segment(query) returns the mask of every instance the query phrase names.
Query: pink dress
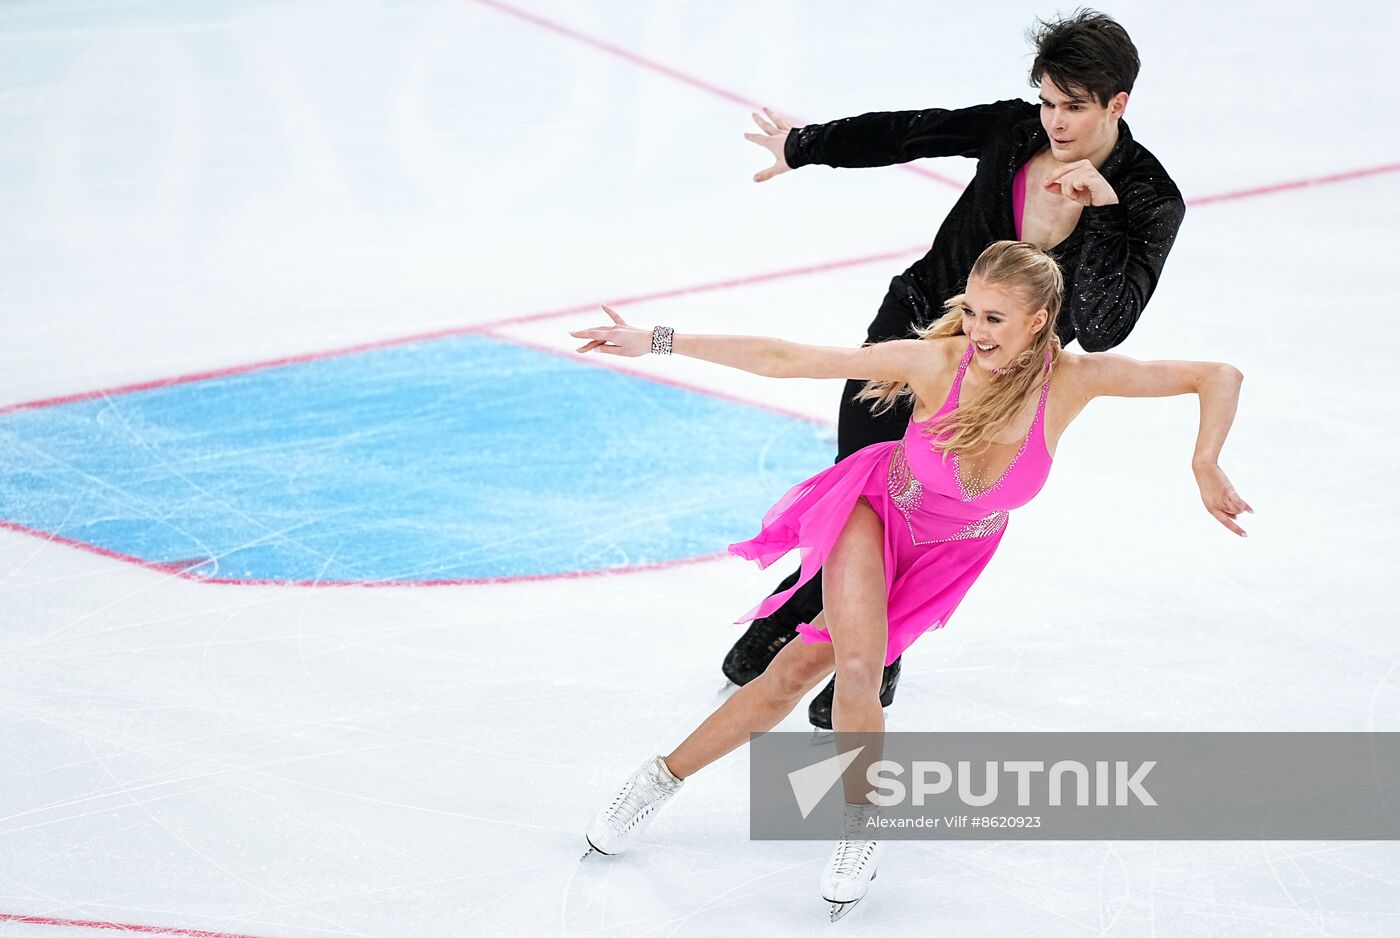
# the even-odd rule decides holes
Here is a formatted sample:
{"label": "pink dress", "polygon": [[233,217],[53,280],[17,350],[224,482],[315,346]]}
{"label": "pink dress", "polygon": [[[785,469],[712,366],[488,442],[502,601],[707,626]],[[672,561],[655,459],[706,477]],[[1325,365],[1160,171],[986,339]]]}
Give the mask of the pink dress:
{"label": "pink dress", "polygon": [[[888,634],[885,664],[893,663],[923,632],[943,626],[994,554],[1007,524],[1009,511],[1030,501],[1044,485],[1052,462],[1044,438],[1044,411],[1050,388],[1049,355],[1037,408],[1029,431],[1006,470],[991,484],[965,482],[957,453],[946,459],[933,448],[927,427],[939,416],[957,407],[961,385],[974,350],[969,342],[946,401],[933,418],[910,423],[902,440],[871,444],[790,490],[766,513],[758,536],[730,546],[730,552],[766,567],[793,549],[801,551],[801,575],[794,587],[770,596],[738,621],[742,623],[774,612],[804,583],[811,579],[827,560],[858,499],[863,496],[884,523],[884,566],[888,596]],[[797,628],[805,642],[832,641],[828,632],[805,623]]]}

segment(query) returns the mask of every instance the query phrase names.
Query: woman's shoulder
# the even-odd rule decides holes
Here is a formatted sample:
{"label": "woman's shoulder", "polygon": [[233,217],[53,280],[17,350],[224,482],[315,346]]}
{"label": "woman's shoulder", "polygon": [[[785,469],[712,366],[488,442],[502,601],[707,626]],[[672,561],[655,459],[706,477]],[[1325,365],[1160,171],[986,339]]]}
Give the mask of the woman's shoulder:
{"label": "woman's shoulder", "polygon": [[1070,352],[1061,348],[1056,358],[1052,375],[1052,384],[1059,389],[1061,399],[1067,396],[1077,396],[1092,383],[1103,353]]}
{"label": "woman's shoulder", "polygon": [[926,348],[921,352],[928,367],[918,369],[911,377],[910,385],[919,404],[915,411],[922,410],[930,414],[949,394],[961,361],[970,343],[965,335],[948,337],[926,337],[916,341]]}
{"label": "woman's shoulder", "polygon": [[926,354],[929,362],[928,378],[939,384],[951,381],[951,377],[957,370],[970,344],[970,340],[962,334],[950,337],[925,337],[920,343],[928,347]]}
{"label": "woman's shoulder", "polygon": [[956,369],[970,342],[965,336],[960,335],[953,337],[924,337],[899,340],[881,344],[898,347],[900,356],[908,356],[906,360],[914,373],[939,373],[949,368]]}
{"label": "woman's shoulder", "polygon": [[1055,369],[1062,372],[1066,375],[1081,376],[1091,373],[1098,367],[1106,354],[1101,352],[1073,352],[1061,349],[1058,354],[1055,364]]}
{"label": "woman's shoulder", "polygon": [[970,341],[966,335],[960,334],[952,337],[931,337],[922,339],[944,363],[951,362],[954,366],[958,364],[970,345]]}
{"label": "woman's shoulder", "polygon": [[1066,375],[1072,375],[1080,379],[1088,379],[1119,366],[1125,361],[1134,360],[1115,351],[1083,352],[1070,352],[1062,349],[1059,353],[1056,365],[1057,370],[1062,368]]}
{"label": "woman's shoulder", "polygon": [[1086,358],[1086,354],[1071,352],[1061,348],[1056,357],[1054,368],[1058,371],[1063,369],[1066,373],[1078,371],[1082,371]]}

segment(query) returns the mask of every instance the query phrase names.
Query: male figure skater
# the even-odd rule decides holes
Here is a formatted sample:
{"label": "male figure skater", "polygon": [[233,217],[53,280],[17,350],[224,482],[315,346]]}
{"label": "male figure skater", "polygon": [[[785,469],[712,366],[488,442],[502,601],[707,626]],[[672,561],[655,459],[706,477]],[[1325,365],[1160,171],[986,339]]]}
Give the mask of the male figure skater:
{"label": "male figure skater", "polygon": [[[1013,99],[965,108],[873,113],[794,129],[770,111],[752,115],[762,132],[744,136],[772,152],[775,163],[753,177],[757,183],[801,166],[874,167],[931,157],[958,156],[977,159],[976,174],[944,220],[928,253],[893,280],[867,335],[869,343],[906,338],[941,314],[943,300],[962,291],[971,264],[989,243],[1003,239],[1029,241],[1047,250],[1065,270],[1065,301],[1058,328],[1064,345],[1077,339],[1085,351],[1109,350],[1127,338],[1151,297],[1184,215],[1184,203],[1175,184],[1155,157],[1134,139],[1122,117],[1139,69],[1138,52],[1124,28],[1105,14],[1083,9],[1071,17],[1039,24],[1029,35],[1037,51],[1028,78],[1039,91],[1039,105]],[[722,669],[728,678],[741,686],[760,674],[802,623],[810,623],[822,608],[821,577],[815,577],[773,615],[755,621],[729,652]],[[854,400],[862,382],[852,381],[845,388],[839,412],[837,461],[870,444],[900,438],[911,418],[907,404],[873,417],[868,404]],[[830,730],[834,677],[808,708],[812,725]],[[880,694],[884,707],[892,703],[901,665],[898,659],[886,668]],[[790,588],[799,578],[796,570],[774,592]]]}

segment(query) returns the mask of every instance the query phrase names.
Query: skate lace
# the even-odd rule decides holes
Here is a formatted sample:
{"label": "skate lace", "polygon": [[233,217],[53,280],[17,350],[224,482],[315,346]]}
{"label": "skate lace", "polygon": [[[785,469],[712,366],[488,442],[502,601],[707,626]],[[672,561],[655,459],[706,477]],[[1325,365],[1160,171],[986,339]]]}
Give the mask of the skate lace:
{"label": "skate lace", "polygon": [[774,655],[786,645],[796,635],[793,631],[796,625],[780,612],[769,617],[763,629],[752,629],[744,633],[736,645],[736,651],[745,656],[752,657],[764,654],[770,656]]}
{"label": "skate lace", "polygon": [[833,861],[835,875],[841,876],[857,876],[873,854],[876,845],[875,841],[851,839],[844,838],[839,842]]}
{"label": "skate lace", "polygon": [[665,797],[667,793],[658,787],[652,787],[641,784],[631,784],[620,791],[609,808],[607,819],[619,832],[625,832],[653,811]]}

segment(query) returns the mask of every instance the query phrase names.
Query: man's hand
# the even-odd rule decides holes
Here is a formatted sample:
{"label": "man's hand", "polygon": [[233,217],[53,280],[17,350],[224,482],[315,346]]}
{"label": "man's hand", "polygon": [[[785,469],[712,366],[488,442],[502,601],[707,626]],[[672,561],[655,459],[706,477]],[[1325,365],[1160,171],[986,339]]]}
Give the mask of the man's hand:
{"label": "man's hand", "polygon": [[1119,200],[1112,187],[1088,159],[1067,164],[1056,173],[1043,185],[1046,191],[1055,192],[1084,206],[1100,206],[1117,204]]}
{"label": "man's hand", "polygon": [[787,122],[773,113],[770,109],[765,107],[763,110],[768,119],[766,120],[755,112],[751,115],[763,133],[744,133],[745,138],[768,149],[775,159],[774,166],[755,174],[754,182],[762,182],[776,175],[791,170],[785,159],[784,148],[788,134],[792,128]]}

